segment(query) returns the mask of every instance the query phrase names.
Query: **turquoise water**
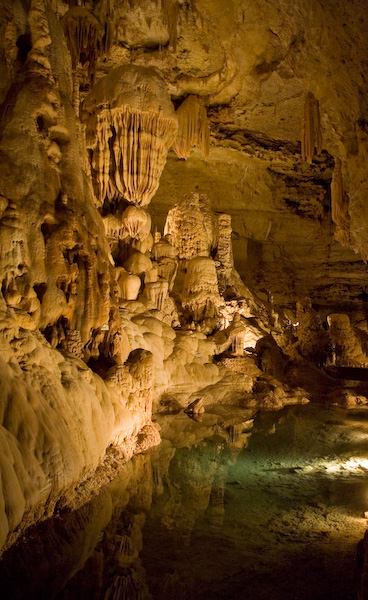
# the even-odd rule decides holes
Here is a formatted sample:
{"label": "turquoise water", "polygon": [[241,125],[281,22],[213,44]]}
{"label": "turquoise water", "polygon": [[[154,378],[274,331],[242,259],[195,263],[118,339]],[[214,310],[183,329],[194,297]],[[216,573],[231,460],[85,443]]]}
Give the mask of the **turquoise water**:
{"label": "turquoise water", "polygon": [[364,409],[351,411],[309,404],[258,415],[254,421],[243,411],[216,410],[204,414],[202,421],[197,422],[182,414],[160,418],[163,442],[156,450],[134,458],[113,482],[80,511],[64,513],[31,529],[26,538],[5,554],[0,564],[1,598],[110,600],[130,599],[193,600],[241,599],[262,600],[348,600],[354,598],[356,547],[366,528],[364,512],[368,510],[368,411]]}

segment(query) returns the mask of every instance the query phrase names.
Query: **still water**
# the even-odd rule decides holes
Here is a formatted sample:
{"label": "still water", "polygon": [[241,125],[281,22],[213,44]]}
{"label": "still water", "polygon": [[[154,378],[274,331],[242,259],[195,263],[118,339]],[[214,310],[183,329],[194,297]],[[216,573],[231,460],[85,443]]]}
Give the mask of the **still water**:
{"label": "still water", "polygon": [[366,528],[364,512],[368,510],[368,409],[347,410],[312,404],[259,414],[254,421],[245,412],[216,409],[203,415],[202,421],[195,421],[182,414],[160,418],[163,441],[158,448],[129,462],[116,479],[95,498],[76,512],[65,512],[30,529],[26,537],[7,552],[0,563],[0,597],[12,600],[175,600],[346,600],[353,599],[356,574],[356,547]]}

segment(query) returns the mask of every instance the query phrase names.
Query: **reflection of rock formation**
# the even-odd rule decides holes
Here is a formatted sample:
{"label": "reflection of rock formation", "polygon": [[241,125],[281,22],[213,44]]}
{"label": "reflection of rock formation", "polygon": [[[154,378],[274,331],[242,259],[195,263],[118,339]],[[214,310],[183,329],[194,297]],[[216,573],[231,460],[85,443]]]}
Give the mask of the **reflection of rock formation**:
{"label": "reflection of rock formation", "polygon": [[142,529],[147,511],[150,507],[152,486],[150,460],[149,456],[139,456],[125,466],[117,479],[98,496],[77,511],[64,513],[61,518],[51,519],[37,526],[26,541],[14,547],[4,555],[0,564],[0,582],[4,597],[15,598],[27,597],[31,600],[57,597],[61,600],[86,596],[94,600],[105,598],[123,598],[119,594],[124,590],[130,593],[124,597],[133,599],[147,596],[144,571],[138,558],[142,547]]}

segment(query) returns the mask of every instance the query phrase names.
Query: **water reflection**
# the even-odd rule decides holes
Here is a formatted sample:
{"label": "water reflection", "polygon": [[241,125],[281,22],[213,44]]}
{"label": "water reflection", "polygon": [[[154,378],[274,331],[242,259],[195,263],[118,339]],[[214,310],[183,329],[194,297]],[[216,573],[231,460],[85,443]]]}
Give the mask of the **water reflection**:
{"label": "water reflection", "polygon": [[368,411],[349,412],[317,406],[299,406],[258,416],[251,436],[252,422],[249,414],[240,411],[205,414],[199,423],[183,415],[161,417],[163,442],[154,452],[135,457],[120,474],[99,496],[76,512],[66,512],[30,530],[25,540],[8,551],[0,562],[0,597],[9,599],[104,600],[210,600],[223,599],[344,600],[353,597],[356,546],[365,529],[364,511],[368,510]]}

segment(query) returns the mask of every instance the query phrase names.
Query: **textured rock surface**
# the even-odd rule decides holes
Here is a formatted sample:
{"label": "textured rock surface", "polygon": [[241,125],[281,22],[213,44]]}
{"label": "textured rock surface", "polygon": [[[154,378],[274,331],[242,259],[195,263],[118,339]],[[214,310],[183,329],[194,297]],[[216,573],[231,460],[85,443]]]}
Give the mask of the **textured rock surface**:
{"label": "textured rock surface", "polygon": [[[89,3],[59,0],[0,0],[0,310],[2,459],[1,544],[9,533],[47,514],[62,495],[71,504],[80,502],[108,477],[94,472],[113,443],[125,458],[159,441],[150,421],[152,408],[165,393],[167,405],[218,402],[277,408],[293,400],[305,401],[304,391],[294,389],[313,372],[309,363],[325,364],[335,352],[336,364],[366,365],[367,298],[368,214],[366,208],[367,178],[367,14],[362,2],[267,0],[200,0],[189,2],[173,0],[100,0]],[[260,338],[272,331],[285,356],[266,348],[258,360],[264,375],[256,370],[254,358],[242,356],[246,347],[253,349]],[[325,316],[334,315],[351,325],[346,345],[339,343],[337,328],[329,333]],[[284,379],[286,370],[293,375],[291,387]],[[82,490],[77,486],[95,473]],[[159,183],[148,212],[147,206]]]}

